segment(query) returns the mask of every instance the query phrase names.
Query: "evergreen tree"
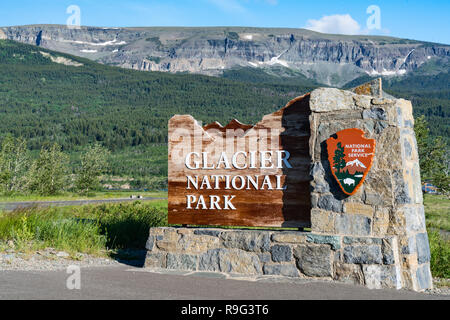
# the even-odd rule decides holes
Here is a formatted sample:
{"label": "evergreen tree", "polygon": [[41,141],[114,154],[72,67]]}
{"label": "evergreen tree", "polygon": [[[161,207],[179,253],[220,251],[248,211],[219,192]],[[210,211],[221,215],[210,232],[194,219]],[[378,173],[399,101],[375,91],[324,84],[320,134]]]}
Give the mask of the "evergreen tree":
{"label": "evergreen tree", "polygon": [[416,118],[414,128],[417,141],[422,181],[430,181],[439,188],[444,191],[450,191],[449,165],[446,152],[447,146],[443,138],[439,137],[431,138],[429,135],[429,128],[428,123],[425,119],[425,115],[420,117]]}
{"label": "evergreen tree", "polygon": [[338,171],[338,173],[341,173],[341,170],[346,167],[346,162],[344,158],[345,156],[344,151],[344,147],[341,146],[343,145],[339,142],[337,145],[337,149],[336,150],[333,158],[334,164],[334,169],[335,167]]}

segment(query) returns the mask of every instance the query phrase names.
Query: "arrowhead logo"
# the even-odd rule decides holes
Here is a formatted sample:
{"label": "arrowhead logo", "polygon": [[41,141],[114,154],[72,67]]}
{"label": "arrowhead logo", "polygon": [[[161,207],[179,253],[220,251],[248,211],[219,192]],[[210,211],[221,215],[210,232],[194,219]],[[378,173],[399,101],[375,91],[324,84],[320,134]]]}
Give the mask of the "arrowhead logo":
{"label": "arrowhead logo", "polygon": [[365,139],[363,130],[355,128],[341,130],[336,134],[337,138],[332,137],[327,140],[327,144],[328,158],[333,175],[344,193],[348,195],[352,195],[356,193],[358,189],[363,183],[372,165],[375,149],[376,141],[373,139]]}

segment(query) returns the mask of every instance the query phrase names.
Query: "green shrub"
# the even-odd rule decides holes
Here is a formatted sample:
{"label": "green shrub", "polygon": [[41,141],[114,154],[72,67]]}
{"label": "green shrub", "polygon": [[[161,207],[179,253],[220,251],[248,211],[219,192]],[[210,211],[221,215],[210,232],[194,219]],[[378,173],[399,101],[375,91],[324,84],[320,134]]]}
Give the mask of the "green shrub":
{"label": "green shrub", "polygon": [[167,225],[167,217],[166,202],[151,202],[145,203],[136,202],[132,203],[92,205],[73,208],[47,208],[43,209],[35,208],[22,209],[7,213],[0,213],[0,243],[14,242],[15,247],[20,250],[37,250],[49,247],[70,252],[78,252],[98,254],[110,249],[144,248],[150,227]]}
{"label": "green shrub", "polygon": [[435,277],[446,278],[446,279],[450,278],[450,240],[444,239],[439,232],[440,231],[432,230],[428,232],[430,244],[431,258],[430,264],[432,275]]}
{"label": "green shrub", "polygon": [[[150,227],[163,226],[167,225],[167,214],[159,208],[138,201],[131,203],[123,203],[115,205],[102,205],[91,207],[84,207],[80,210],[88,210],[87,216],[97,219],[101,228],[101,232],[106,235],[108,248],[120,249],[131,248],[144,248],[147,240]],[[87,213],[82,213],[83,216]]]}
{"label": "green shrub", "polygon": [[100,233],[100,227],[96,221],[86,223],[74,217],[69,217],[58,208],[36,209],[38,208],[29,208],[0,215],[0,240],[5,241],[12,240],[17,248],[21,250],[37,249],[41,249],[50,247],[71,252],[76,252],[97,253],[105,248],[106,244],[106,236]]}

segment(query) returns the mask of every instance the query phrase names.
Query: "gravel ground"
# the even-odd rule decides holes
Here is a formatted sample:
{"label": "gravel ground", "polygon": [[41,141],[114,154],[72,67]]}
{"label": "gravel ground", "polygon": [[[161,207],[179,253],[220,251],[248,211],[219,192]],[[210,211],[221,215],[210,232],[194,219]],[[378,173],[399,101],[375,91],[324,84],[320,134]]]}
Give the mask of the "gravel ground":
{"label": "gravel ground", "polygon": [[106,257],[97,257],[84,254],[78,254],[74,257],[71,257],[68,253],[61,251],[57,251],[50,248],[49,249],[38,251],[34,253],[25,253],[15,252],[11,250],[5,253],[0,253],[0,270],[6,270],[10,271],[14,270],[21,271],[53,271],[66,269],[69,265],[76,265],[82,267],[111,266],[121,264],[117,261]]}
{"label": "gravel ground", "polygon": [[[125,256],[133,257],[132,260],[117,260],[107,257],[98,257],[79,253],[72,257],[68,253],[50,248],[32,253],[26,253],[16,252],[11,249],[4,252],[0,252],[0,271],[56,271],[65,270],[68,266],[75,265],[84,268],[89,267],[89,268],[127,265],[138,266],[142,265],[142,251],[133,251],[125,252]],[[449,279],[434,279],[435,289],[425,292],[429,294],[450,295],[450,287],[446,286],[442,287],[443,283],[449,284]],[[289,277],[284,279],[273,279],[277,282],[285,282],[291,279]],[[170,274],[171,270],[161,270],[161,272]],[[254,281],[258,279],[249,279],[249,281]],[[290,280],[296,282],[295,278]],[[141,257],[140,259],[136,257]]]}

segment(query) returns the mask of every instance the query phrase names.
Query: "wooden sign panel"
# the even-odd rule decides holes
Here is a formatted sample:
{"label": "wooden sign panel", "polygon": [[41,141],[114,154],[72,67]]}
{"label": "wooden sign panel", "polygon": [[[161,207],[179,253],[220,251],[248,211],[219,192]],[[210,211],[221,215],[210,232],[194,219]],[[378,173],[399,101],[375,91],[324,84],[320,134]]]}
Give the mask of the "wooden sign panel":
{"label": "wooden sign panel", "polygon": [[309,227],[310,223],[310,169],[309,140],[310,136],[309,117],[309,94],[291,101],[285,108],[266,116],[254,126],[242,124],[234,120],[224,127],[216,122],[203,127],[190,115],[176,115],[169,122],[169,224],[232,226]]}
{"label": "wooden sign panel", "polygon": [[363,183],[372,165],[375,149],[375,139],[364,139],[364,131],[356,128],[341,130],[335,135],[338,137],[332,137],[327,140],[327,144],[328,158],[333,176],[336,180],[344,193],[348,195],[352,195],[356,193],[358,189]]}

